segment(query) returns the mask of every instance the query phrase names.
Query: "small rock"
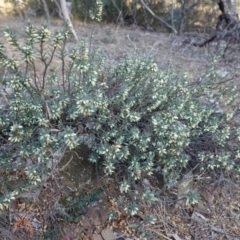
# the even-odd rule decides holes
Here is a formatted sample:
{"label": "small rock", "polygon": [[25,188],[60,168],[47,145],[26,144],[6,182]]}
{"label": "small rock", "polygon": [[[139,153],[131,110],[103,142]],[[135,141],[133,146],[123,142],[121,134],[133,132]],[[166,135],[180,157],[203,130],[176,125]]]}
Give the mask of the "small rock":
{"label": "small rock", "polygon": [[193,186],[193,176],[192,172],[189,172],[189,173],[185,175],[183,179],[181,180],[180,181],[178,185],[178,198],[180,199],[188,194],[189,191],[192,190]]}
{"label": "small rock", "polygon": [[216,72],[217,76],[221,78],[225,78],[229,73],[228,71],[221,70],[217,70]]}
{"label": "small rock", "polygon": [[101,233],[100,235],[100,233],[96,234],[93,234],[93,240],[103,240],[101,239],[109,240],[113,240],[115,239],[114,234],[112,230],[113,229],[107,228],[105,229],[103,229]]}
{"label": "small rock", "polygon": [[40,229],[38,228],[42,227],[42,223],[35,218],[33,218],[32,222],[32,226],[36,229]]}

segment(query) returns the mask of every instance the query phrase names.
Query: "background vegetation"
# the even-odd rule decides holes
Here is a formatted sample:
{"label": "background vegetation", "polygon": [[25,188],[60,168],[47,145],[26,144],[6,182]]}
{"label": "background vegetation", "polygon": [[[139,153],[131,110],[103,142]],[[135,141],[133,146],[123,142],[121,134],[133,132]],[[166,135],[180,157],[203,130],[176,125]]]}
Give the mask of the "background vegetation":
{"label": "background vegetation", "polygon": [[[166,22],[172,25],[178,29],[181,21],[184,17],[184,29],[188,31],[199,29],[209,32],[213,26],[217,15],[219,14],[216,2],[207,0],[199,1],[186,1],[188,0],[180,1],[156,1],[148,0],[144,2],[152,9],[154,9],[154,13],[158,16],[163,18]],[[116,23],[121,20],[120,11],[123,18],[127,18],[129,16],[133,16],[132,22],[145,27],[151,26],[153,28],[163,28],[164,24],[159,26],[159,22],[144,8],[140,1],[134,0],[102,0],[103,8],[103,21],[108,22]],[[24,13],[32,15],[34,13],[40,16],[44,15],[44,10],[40,0],[36,1],[30,0],[21,1],[15,0],[2,0],[2,12],[6,11],[11,14],[14,9],[15,14],[19,14],[19,9]],[[96,1],[92,0],[88,1],[82,0],[72,0],[72,10],[72,14],[75,20],[88,21],[92,20],[89,13],[96,7]],[[59,1],[46,0],[47,5],[50,13],[53,17],[58,17],[58,8],[55,2]],[[4,9],[5,3],[9,3],[6,5],[8,10]],[[190,10],[190,9],[195,3],[199,3]]]}

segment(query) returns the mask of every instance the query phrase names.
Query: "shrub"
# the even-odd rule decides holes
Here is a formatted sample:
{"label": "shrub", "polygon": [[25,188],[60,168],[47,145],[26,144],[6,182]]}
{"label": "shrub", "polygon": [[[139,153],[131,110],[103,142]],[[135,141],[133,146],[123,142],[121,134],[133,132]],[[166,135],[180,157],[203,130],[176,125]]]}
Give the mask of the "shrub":
{"label": "shrub", "polygon": [[[0,63],[5,69],[1,82],[1,89],[8,102],[0,111],[1,151],[0,165],[1,191],[0,207],[3,208],[21,193],[35,190],[35,186],[40,186],[52,175],[66,148],[72,149],[81,144],[87,145],[92,150],[88,160],[95,164],[102,161],[105,174],[110,175],[116,172],[120,166],[124,174],[119,187],[122,193],[131,192],[131,183],[158,170],[164,175],[166,183],[170,185],[175,183],[193,155],[201,164],[203,168],[223,168],[239,172],[239,167],[235,164],[239,156],[238,147],[228,147],[232,136],[237,137],[234,126],[230,128],[228,124],[234,114],[233,103],[236,90],[230,86],[217,85],[218,89],[214,90],[217,84],[214,80],[215,75],[213,69],[195,83],[190,83],[186,77],[175,74],[171,68],[165,69],[159,69],[156,63],[151,59],[137,55],[127,56],[119,62],[108,62],[98,50],[90,52],[86,44],[82,41],[79,47],[74,48],[68,53],[65,48],[70,31],[67,25],[64,29],[51,34],[45,25],[39,31],[29,22],[26,28],[26,37],[24,42],[20,43],[19,39],[10,29],[6,29],[4,33],[7,43],[0,45]],[[135,214],[138,209],[137,203],[133,203],[125,208],[131,214]],[[217,112],[212,99],[223,107],[224,112]],[[8,54],[4,46],[9,44],[15,52],[15,55]],[[155,200],[154,195],[150,192],[145,192],[146,200]]]}

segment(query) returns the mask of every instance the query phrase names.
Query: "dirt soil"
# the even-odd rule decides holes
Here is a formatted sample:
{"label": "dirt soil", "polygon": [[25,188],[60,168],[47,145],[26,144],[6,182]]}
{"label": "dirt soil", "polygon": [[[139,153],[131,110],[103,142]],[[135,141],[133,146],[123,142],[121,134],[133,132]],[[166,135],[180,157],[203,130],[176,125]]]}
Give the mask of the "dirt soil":
{"label": "dirt soil", "polygon": [[[5,221],[5,229],[0,229],[1,239],[47,239],[76,240],[80,239],[107,240],[136,239],[140,238],[139,228],[144,214],[151,212],[157,219],[156,224],[145,227],[153,236],[145,239],[191,240],[235,240],[240,239],[240,181],[218,172],[205,173],[200,176],[189,174],[183,179],[174,188],[166,190],[163,186],[163,182],[153,178],[143,178],[148,187],[156,191],[158,197],[156,205],[143,205],[140,214],[130,218],[118,204],[116,198],[120,195],[113,178],[102,177],[102,191],[90,165],[89,172],[85,169],[84,176],[77,176],[76,168],[82,169],[82,165],[73,161],[64,169],[66,162],[60,166],[59,175],[53,176],[46,184],[35,199],[31,197],[18,199],[13,202],[10,211],[9,224]],[[194,33],[189,33],[182,36],[177,36],[170,33],[152,32],[146,31],[136,26],[121,27],[103,23],[97,24],[73,23],[79,37],[84,39],[93,47],[99,47],[106,56],[109,62],[116,61],[130,53],[139,53],[145,56],[152,56],[160,67],[164,68],[170,65],[180,74],[187,74],[190,80],[197,79],[206,69],[210,65],[217,47],[216,42],[205,48],[194,47],[190,44],[194,41],[201,42],[208,36]],[[226,72],[238,77],[239,67],[239,53],[230,49],[227,58],[218,60],[219,74]],[[20,36],[24,34],[25,23],[13,18],[3,18],[0,22],[0,33],[8,26],[17,32]],[[198,190],[200,197],[199,203],[191,206],[186,204],[186,195],[189,190]],[[107,220],[109,211],[117,209],[117,217],[113,220]],[[54,30],[62,26],[62,22],[55,20],[49,29]],[[37,19],[31,19],[38,27],[44,21]],[[73,40],[67,44],[67,49],[71,49],[75,44]],[[141,187],[136,185],[135,188],[143,191]],[[1,33],[0,42],[3,37]],[[71,172],[72,167],[75,171]]]}

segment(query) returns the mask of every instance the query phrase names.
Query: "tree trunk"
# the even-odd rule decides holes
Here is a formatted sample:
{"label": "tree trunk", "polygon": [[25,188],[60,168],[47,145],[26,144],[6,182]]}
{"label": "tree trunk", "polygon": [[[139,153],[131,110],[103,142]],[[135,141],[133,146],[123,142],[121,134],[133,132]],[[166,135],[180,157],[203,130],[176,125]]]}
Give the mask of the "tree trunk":
{"label": "tree trunk", "polygon": [[222,13],[218,18],[217,24],[216,26],[216,30],[219,31],[234,29],[238,28],[239,22],[239,20],[237,10],[236,0],[218,0],[218,4],[219,8]]}
{"label": "tree trunk", "polygon": [[217,0],[217,3],[222,14],[218,17],[215,34],[209,39],[208,39],[202,43],[198,44],[195,43],[192,45],[202,47],[209,43],[213,41],[218,41],[222,40],[226,41],[227,44],[223,52],[223,56],[224,56],[229,46],[229,44],[234,43],[240,44],[240,35],[239,20],[237,11],[237,7],[236,0]]}
{"label": "tree trunk", "polygon": [[42,5],[45,13],[48,24],[50,24],[50,16],[49,12],[48,7],[45,0],[41,0]]}
{"label": "tree trunk", "polygon": [[225,6],[225,13],[227,13],[233,16],[237,16],[238,15],[237,12],[237,5],[236,0],[222,0]]}
{"label": "tree trunk", "polygon": [[61,9],[63,16],[64,21],[68,22],[70,26],[70,28],[76,41],[78,41],[78,38],[76,33],[73,27],[72,21],[71,21],[68,10],[66,2],[66,0],[60,0]]}

